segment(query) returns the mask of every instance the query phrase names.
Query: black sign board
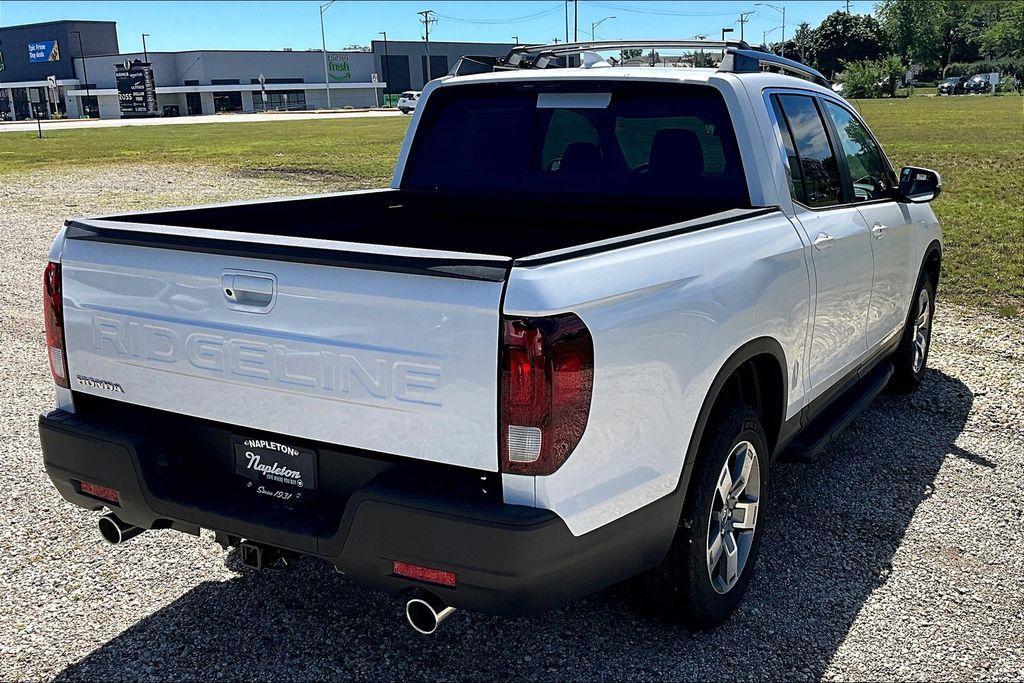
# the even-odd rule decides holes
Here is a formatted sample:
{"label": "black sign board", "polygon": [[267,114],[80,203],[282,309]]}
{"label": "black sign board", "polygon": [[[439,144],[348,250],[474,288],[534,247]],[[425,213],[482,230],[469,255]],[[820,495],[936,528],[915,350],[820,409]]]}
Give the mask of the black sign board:
{"label": "black sign board", "polygon": [[151,64],[135,60],[116,65],[115,72],[121,117],[136,117],[155,116],[159,115],[153,72]]}

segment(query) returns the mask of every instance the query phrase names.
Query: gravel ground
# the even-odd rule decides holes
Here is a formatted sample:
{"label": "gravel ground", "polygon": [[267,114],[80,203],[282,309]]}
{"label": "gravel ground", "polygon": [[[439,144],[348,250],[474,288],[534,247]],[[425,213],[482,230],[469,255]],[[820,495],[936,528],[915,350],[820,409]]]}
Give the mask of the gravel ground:
{"label": "gravel ground", "polygon": [[141,207],[341,189],[342,180],[330,176],[266,177],[163,166],[4,177],[0,186],[3,328],[1,426],[5,464],[0,470],[3,509],[0,610],[0,679],[136,679],[278,678],[489,679],[959,679],[1024,680],[1024,356],[1024,324],[939,303],[930,371],[919,391],[910,397],[882,396],[813,464],[779,464],[775,471],[760,565],[742,608],[726,625],[710,633],[695,633],[638,616],[625,589],[613,588],[560,610],[532,618],[502,620],[460,611],[429,639],[417,636],[403,622],[400,604],[352,584],[321,563],[307,559],[284,575],[242,571],[234,554],[225,554],[205,532],[201,539],[165,531],[148,533],[119,548],[104,544],[95,529],[96,515],[65,504],[44,476],[35,418],[52,404],[39,304],[42,268],[53,231],[65,217]]}

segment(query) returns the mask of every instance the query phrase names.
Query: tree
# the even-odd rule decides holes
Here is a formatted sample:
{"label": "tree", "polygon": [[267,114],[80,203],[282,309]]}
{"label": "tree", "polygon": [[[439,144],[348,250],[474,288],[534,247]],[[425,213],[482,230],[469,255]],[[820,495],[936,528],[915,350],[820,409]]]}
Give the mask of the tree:
{"label": "tree", "polygon": [[995,20],[979,35],[980,51],[989,58],[1010,57],[1024,57],[1024,0],[1018,0],[1013,2],[995,3],[996,7],[988,9],[995,11]]}
{"label": "tree", "polygon": [[818,69],[828,76],[842,69],[845,62],[864,60],[874,60],[880,57],[882,53],[879,22],[869,15],[851,15],[838,10],[827,17],[819,27],[811,32],[809,44],[807,48],[808,57]]}
{"label": "tree", "polygon": [[807,51],[813,39],[814,32],[807,22],[802,22],[798,27],[793,36],[792,42],[795,43],[800,62],[806,62],[807,58]]}

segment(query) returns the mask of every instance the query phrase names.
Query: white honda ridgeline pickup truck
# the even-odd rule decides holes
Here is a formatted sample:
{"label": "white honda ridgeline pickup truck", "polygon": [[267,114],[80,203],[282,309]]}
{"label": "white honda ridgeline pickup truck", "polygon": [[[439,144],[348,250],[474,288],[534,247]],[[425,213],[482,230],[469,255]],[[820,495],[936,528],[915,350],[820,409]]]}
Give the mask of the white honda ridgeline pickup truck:
{"label": "white honda ridgeline pickup truck", "polygon": [[[942,248],[940,230],[928,202],[941,191],[938,173],[914,167],[896,173],[859,114],[813,69],[735,43],[668,41],[521,47],[502,60],[467,58],[424,90],[387,189],[69,220],[53,244],[45,274],[46,339],[58,406],[39,420],[45,468],[63,498],[88,510],[108,509],[99,529],[114,544],[150,529],[210,530],[249,567],[283,566],[297,554],[319,556],[355,580],[402,598],[412,626],[429,634],[455,607],[509,616],[553,607],[639,574],[636,594],[666,613],[697,627],[718,624],[735,608],[753,574],[774,458],[784,452],[803,458],[818,451],[886,386],[913,390],[924,372]],[[597,50],[655,46],[723,49],[719,69],[612,67]]]}

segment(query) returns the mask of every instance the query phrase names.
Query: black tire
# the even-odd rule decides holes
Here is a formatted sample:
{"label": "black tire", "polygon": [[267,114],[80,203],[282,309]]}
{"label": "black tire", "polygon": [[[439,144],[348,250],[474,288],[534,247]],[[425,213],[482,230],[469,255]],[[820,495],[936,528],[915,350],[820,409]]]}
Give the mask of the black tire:
{"label": "black tire", "polygon": [[400,112],[404,115],[408,115],[410,112],[410,110],[406,108],[399,108]]}
{"label": "black tire", "polygon": [[[918,388],[927,366],[927,360],[930,349],[930,338],[935,305],[935,286],[928,272],[922,272],[911,302],[905,327],[899,346],[893,356],[894,373],[890,381],[890,388],[897,393],[908,393]],[[918,363],[917,359],[920,352],[918,341],[920,310],[922,296],[927,297],[927,309],[925,317],[924,342],[924,350]]]}
{"label": "black tire", "polygon": [[[643,582],[643,600],[647,609],[668,620],[701,629],[714,627],[728,618],[738,605],[751,579],[756,562],[764,519],[768,478],[769,453],[764,431],[757,413],[749,406],[737,406],[721,412],[704,439],[692,474],[680,524],[668,553],[660,566],[646,575]],[[745,559],[733,584],[723,593],[715,586],[708,560],[709,542],[719,524],[717,515],[712,520],[714,503],[718,500],[718,485],[726,461],[743,442],[750,443],[756,453],[758,484],[756,516],[746,549]]]}

